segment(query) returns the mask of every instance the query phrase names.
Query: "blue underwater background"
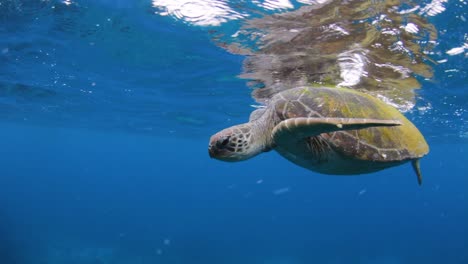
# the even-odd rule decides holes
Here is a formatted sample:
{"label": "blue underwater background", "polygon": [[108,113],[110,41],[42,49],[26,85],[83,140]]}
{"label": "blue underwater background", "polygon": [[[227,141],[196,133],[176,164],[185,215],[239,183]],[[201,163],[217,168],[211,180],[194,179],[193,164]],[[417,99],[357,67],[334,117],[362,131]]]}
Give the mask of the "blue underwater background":
{"label": "blue underwater background", "polygon": [[[467,44],[467,4],[463,0],[443,2],[446,11],[428,18],[441,34],[435,51],[446,57],[447,62],[435,65],[433,80],[421,80],[423,86],[418,92],[418,104],[432,106],[427,111],[411,110],[404,114],[417,125],[428,141],[432,151],[420,161],[425,182],[419,187],[410,164],[367,175],[348,177],[325,176],[298,167],[271,151],[241,163],[225,163],[208,158],[208,138],[220,129],[246,121],[254,103],[245,80],[237,77],[241,73],[244,56],[231,54],[213,43],[210,33],[214,26],[194,25],[170,16],[157,15],[150,1],[22,1],[2,0],[0,8],[0,264],[125,264],[168,263],[253,263],[277,264],[329,263],[398,264],[402,263],[457,264],[468,263],[468,132],[467,128],[468,94],[466,52],[448,57],[444,51]],[[230,32],[241,20],[216,26],[216,30]]]}

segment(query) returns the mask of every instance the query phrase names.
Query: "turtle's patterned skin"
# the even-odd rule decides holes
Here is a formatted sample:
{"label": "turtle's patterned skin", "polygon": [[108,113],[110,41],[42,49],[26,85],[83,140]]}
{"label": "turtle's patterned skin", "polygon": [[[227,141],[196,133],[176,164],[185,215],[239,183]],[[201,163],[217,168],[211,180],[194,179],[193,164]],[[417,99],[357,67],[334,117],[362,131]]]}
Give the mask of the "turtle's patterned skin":
{"label": "turtle's patterned skin", "polygon": [[[251,116],[249,123],[243,124],[226,129],[214,135],[211,139],[209,149],[211,156],[225,161],[234,161],[247,159],[263,151],[274,149],[289,160],[301,166],[320,173],[344,175],[368,173],[404,163],[411,160],[420,178],[418,159],[428,153],[429,149],[424,138],[417,128],[396,109],[380,100],[369,95],[345,88],[311,87],[299,87],[278,93],[270,99],[265,109],[255,111]],[[360,120],[362,126],[358,129],[342,128],[342,123],[346,125],[348,121]],[[332,129],[322,132],[321,120],[326,121],[330,119]],[[380,121],[388,123],[379,124]]]}

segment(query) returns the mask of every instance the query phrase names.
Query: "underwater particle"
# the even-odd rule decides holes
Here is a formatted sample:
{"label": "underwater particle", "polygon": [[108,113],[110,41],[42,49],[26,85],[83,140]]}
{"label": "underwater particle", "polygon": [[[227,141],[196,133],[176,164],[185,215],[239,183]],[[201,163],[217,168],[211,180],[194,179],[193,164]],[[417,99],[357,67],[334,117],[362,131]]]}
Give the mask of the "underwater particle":
{"label": "underwater particle", "polygon": [[259,184],[263,183],[263,179],[260,179],[255,182],[258,184]]}
{"label": "underwater particle", "polygon": [[157,250],[156,248],[156,254],[158,255],[162,255],[163,252],[162,249],[158,248]]}
{"label": "underwater particle", "polygon": [[432,105],[430,103],[424,106],[421,106],[417,107],[417,111],[418,110],[420,114],[423,114],[431,110],[432,109]]}
{"label": "underwater particle", "polygon": [[166,246],[169,246],[171,242],[169,238],[168,240],[167,238],[163,240],[163,244]]}
{"label": "underwater particle", "polygon": [[[86,90],[80,89],[81,92],[91,94],[94,92],[91,90]],[[66,84],[63,84],[63,86],[66,86]]]}
{"label": "underwater particle", "polygon": [[275,195],[279,195],[284,194],[290,191],[290,187],[284,187],[286,188],[281,188],[273,191],[274,196]]}
{"label": "underwater particle", "polygon": [[5,49],[2,49],[1,53],[4,54],[8,53],[9,51],[9,49],[7,48],[3,48]]}
{"label": "underwater particle", "polygon": [[358,196],[360,196],[364,195],[367,191],[367,189],[363,188],[365,189],[363,189],[358,192]]}
{"label": "underwater particle", "polygon": [[252,195],[253,197],[253,193],[252,192],[248,192],[244,194],[243,197],[244,198],[246,199],[251,197]]}
{"label": "underwater particle", "polygon": [[468,138],[468,131],[464,131],[460,132],[460,137],[463,138]]}
{"label": "underwater particle", "polygon": [[193,117],[181,115],[177,115],[179,116],[176,116],[176,120],[182,123],[193,125],[204,125],[205,123],[205,121],[201,119]]}

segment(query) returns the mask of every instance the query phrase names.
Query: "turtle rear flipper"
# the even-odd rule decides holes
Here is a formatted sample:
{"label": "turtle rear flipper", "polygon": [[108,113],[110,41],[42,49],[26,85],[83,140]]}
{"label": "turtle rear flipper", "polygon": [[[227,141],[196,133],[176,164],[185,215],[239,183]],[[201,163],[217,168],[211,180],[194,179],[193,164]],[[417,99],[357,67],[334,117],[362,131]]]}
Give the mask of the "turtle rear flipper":
{"label": "turtle rear flipper", "polygon": [[419,186],[420,185],[422,185],[422,175],[420,169],[420,163],[419,159],[415,159],[413,160],[412,161],[412,166],[417,176]]}
{"label": "turtle rear flipper", "polygon": [[373,127],[386,126],[398,126],[402,124],[399,120],[385,120],[361,118],[309,118],[301,117],[299,118],[291,118],[283,121],[274,127],[272,134],[273,139],[275,143],[280,145],[293,143],[308,137],[312,137],[324,133],[328,133],[337,131],[361,129]]}

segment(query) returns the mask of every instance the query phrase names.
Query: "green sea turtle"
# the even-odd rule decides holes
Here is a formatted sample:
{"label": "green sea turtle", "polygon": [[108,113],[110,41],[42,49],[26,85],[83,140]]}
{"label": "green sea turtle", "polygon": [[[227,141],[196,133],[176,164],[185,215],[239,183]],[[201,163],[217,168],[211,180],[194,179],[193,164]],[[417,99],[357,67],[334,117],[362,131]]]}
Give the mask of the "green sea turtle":
{"label": "green sea turtle", "polygon": [[274,149],[287,159],[300,166],[323,174],[348,175],[370,173],[411,161],[420,185],[422,181],[418,160],[429,152],[429,148],[423,136],[417,128],[396,109],[380,100],[369,95],[346,88],[308,87],[299,87],[280,92],[272,97],[265,108],[255,110],[251,115],[249,122],[224,129],[211,137],[208,150],[210,157],[225,161],[242,161],[253,157],[261,153]]}

